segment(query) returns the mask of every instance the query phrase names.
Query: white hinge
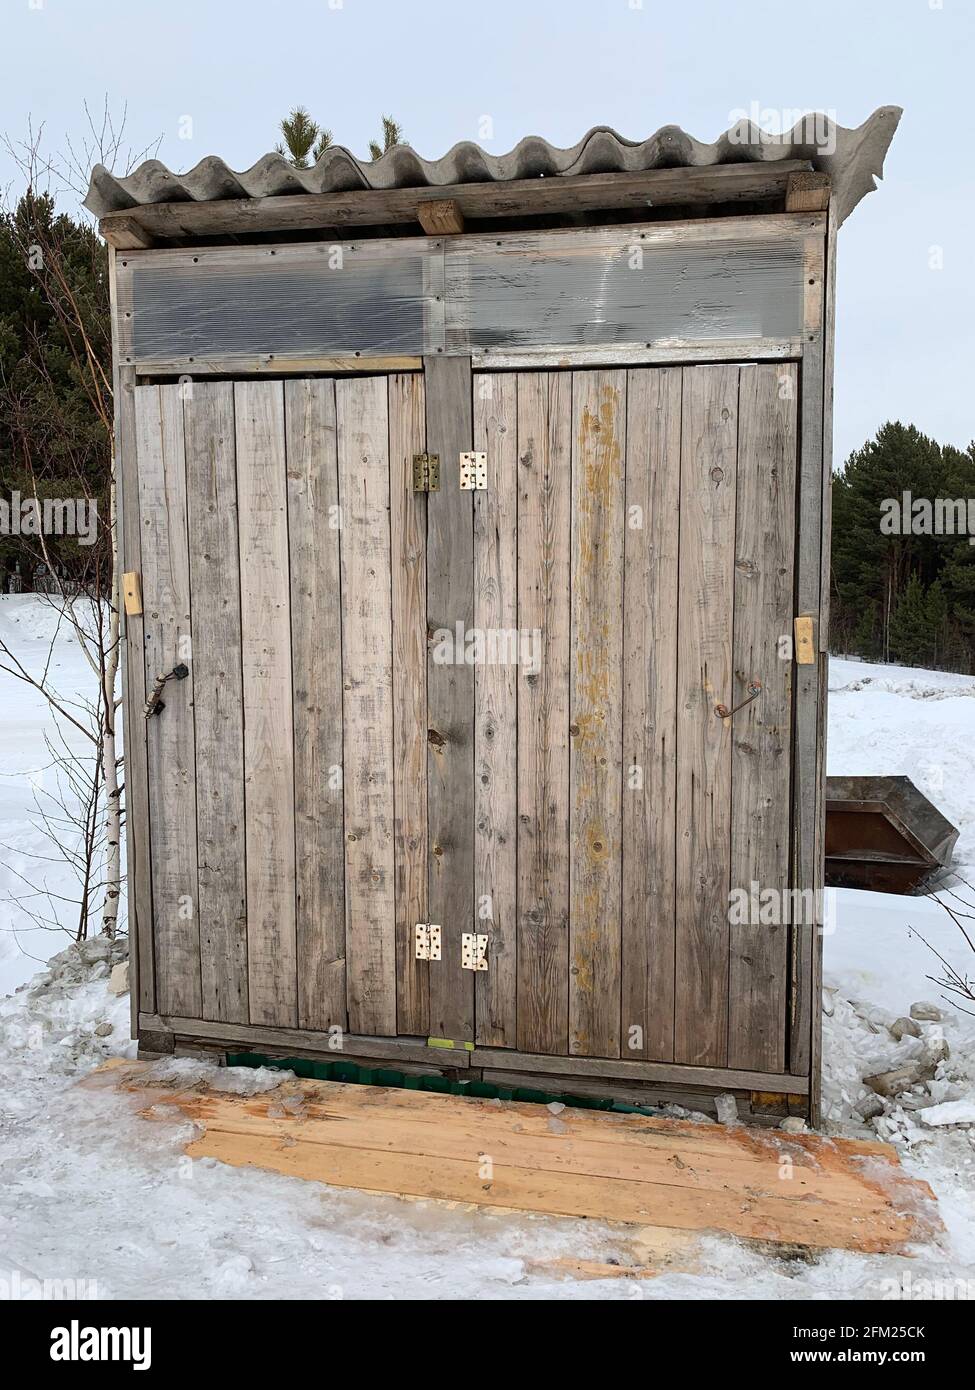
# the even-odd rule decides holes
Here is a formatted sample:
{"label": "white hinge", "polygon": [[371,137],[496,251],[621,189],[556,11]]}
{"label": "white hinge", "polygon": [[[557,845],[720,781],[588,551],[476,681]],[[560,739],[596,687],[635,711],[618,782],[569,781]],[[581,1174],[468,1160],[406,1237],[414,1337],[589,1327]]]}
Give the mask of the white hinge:
{"label": "white hinge", "polygon": [[417,923],[414,930],[415,958],[419,960],[441,960],[441,926],[436,924]]}
{"label": "white hinge", "polygon": [[486,452],[462,452],[459,457],[460,467],[460,490],[487,490],[487,456]]}
{"label": "white hinge", "polygon": [[488,970],[487,954],[488,934],[478,934],[466,933],[461,936],[462,948],[462,965],[464,969],[475,971],[484,971]]}

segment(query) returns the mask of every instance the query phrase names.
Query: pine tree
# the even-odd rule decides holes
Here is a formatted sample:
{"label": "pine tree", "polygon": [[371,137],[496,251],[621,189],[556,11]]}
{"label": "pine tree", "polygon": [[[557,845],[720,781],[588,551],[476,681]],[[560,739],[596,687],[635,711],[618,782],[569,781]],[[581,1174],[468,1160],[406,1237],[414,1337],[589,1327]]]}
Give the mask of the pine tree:
{"label": "pine tree", "polygon": [[301,106],[295,106],[287,118],[282,121],[280,127],[285,142],[276,146],[277,152],[290,158],[290,162],[297,168],[306,168],[309,164],[308,156],[311,152],[315,161],[333,141],[331,131],[319,127],[311,118],[307,110]]}
{"label": "pine tree", "polygon": [[935,643],[931,625],[931,615],[925,591],[917,574],[912,572],[903,595],[898,602],[890,624],[889,647],[890,657],[899,664],[922,666],[930,663]]}
{"label": "pine tree", "polygon": [[388,115],[382,115],[383,133],[383,142],[381,146],[377,141],[370,141],[369,147],[371,159],[375,161],[395,146],[403,142],[401,125]]}
{"label": "pine tree", "polygon": [[917,497],[935,498],[946,469],[940,446],[913,427],[888,421],[874,438],[853,454],[833,480],[832,585],[836,634],[852,633],[867,600],[875,603],[878,615],[878,640],[870,654],[886,660],[891,654],[891,626],[911,573],[917,572],[923,588],[937,577],[942,559],[937,538],[907,534],[885,534],[881,529],[881,504],[890,499],[900,500],[905,490]]}
{"label": "pine tree", "polygon": [[[312,119],[307,109],[297,105],[280,125],[283,142],[276,145],[276,152],[288,158],[295,168],[309,168],[309,154],[313,164],[333,145],[333,134],[331,130],[320,126]],[[391,116],[382,115],[383,142],[369,141],[370,158],[376,160],[394,146],[402,143],[402,128]]]}

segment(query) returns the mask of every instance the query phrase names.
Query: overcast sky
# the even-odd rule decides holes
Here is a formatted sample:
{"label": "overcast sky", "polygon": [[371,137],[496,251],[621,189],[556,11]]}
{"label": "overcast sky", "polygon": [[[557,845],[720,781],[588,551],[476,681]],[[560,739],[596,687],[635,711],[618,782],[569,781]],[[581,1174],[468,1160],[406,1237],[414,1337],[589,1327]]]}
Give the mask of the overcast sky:
{"label": "overcast sky", "polygon": [[[972,112],[975,0],[820,0],[814,5],[762,0],[359,0],[0,0],[0,130],[17,139],[32,121],[45,124],[52,148],[84,135],[83,105],[127,107],[129,143],[138,150],[161,136],[159,158],[179,171],[214,152],[242,170],[277,143],[277,122],[299,102],[360,157],[379,132],[381,112],[392,112],[421,156],[435,159],[460,139],[474,139],[498,155],[530,133],[567,147],[598,123],[637,141],[674,122],[702,141],[714,140],[742,110],[765,112],[773,129],[785,111],[825,110],[846,126],[857,126],[880,104],[905,107],[879,189],[862,202],[840,232],[834,458],[839,462],[890,417],[912,422],[942,441],[965,446],[975,434],[973,218]],[[1,156],[0,184],[9,185],[14,168]],[[493,139],[479,138],[485,115],[493,122]]]}

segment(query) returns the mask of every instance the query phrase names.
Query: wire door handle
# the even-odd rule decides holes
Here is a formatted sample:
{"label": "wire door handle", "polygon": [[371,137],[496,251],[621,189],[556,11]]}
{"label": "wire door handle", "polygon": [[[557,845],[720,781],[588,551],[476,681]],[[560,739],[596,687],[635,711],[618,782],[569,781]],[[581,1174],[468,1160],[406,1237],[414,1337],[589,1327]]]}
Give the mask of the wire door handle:
{"label": "wire door handle", "polygon": [[752,679],[747,685],[748,696],[730,709],[724,704],[715,705],[715,713],[717,717],[724,719],[730,719],[739,711],[751,703],[762,694],[762,685],[758,680]]}

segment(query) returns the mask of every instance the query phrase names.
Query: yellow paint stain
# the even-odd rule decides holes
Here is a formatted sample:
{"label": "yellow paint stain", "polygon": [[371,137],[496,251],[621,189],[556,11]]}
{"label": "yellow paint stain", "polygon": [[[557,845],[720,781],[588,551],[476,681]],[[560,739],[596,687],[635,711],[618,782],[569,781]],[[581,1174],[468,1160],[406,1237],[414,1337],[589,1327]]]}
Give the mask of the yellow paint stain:
{"label": "yellow paint stain", "polygon": [[593,989],[593,975],[590,961],[587,957],[577,954],[574,959],[574,968],[577,990],[584,993],[591,993]]}

